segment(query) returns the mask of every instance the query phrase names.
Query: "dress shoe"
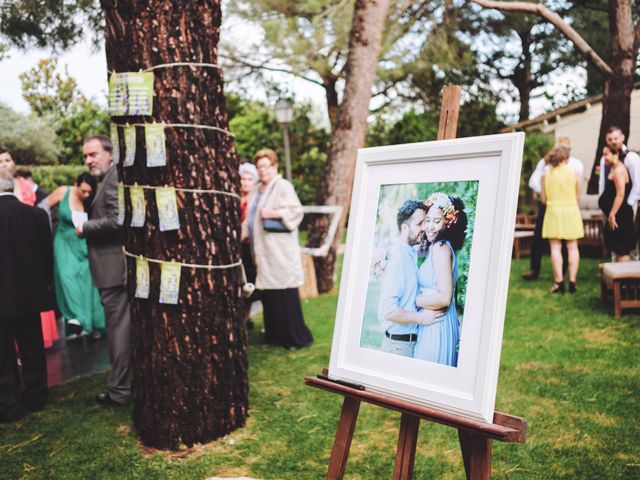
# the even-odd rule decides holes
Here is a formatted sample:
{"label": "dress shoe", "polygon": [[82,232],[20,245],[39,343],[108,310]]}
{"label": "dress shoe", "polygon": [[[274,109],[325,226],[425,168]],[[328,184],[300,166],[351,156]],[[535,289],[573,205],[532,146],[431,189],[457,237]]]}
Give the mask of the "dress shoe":
{"label": "dress shoe", "polygon": [[100,393],[95,396],[95,401],[100,405],[105,407],[118,406],[124,406],[127,404],[118,402],[112,399],[108,393]]}
{"label": "dress shoe", "polygon": [[522,278],[526,280],[535,280],[538,278],[539,274],[540,273],[533,270],[531,270],[522,274]]}

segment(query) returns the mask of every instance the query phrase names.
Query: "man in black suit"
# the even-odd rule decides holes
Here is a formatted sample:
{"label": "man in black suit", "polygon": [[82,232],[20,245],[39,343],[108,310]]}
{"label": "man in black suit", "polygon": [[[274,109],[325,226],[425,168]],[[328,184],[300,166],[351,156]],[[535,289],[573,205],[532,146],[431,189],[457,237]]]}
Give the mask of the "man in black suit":
{"label": "man in black suit", "polygon": [[[51,233],[47,215],[43,210],[23,204],[13,195],[14,181],[7,169],[0,169],[0,422],[15,421],[22,417],[28,409],[34,411],[44,408],[48,392],[46,364],[40,316],[40,312],[51,309],[53,304],[53,255]],[[21,392],[16,352],[16,344],[20,355],[25,389]]]}

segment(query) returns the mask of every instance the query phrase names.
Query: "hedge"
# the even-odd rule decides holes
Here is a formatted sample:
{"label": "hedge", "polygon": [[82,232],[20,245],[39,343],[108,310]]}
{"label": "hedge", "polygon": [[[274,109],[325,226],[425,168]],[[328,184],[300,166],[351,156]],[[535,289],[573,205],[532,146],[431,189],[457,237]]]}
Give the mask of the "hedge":
{"label": "hedge", "polygon": [[67,185],[73,185],[78,175],[87,170],[85,166],[81,165],[65,165],[43,166],[34,166],[32,165],[28,167],[32,173],[34,180],[43,191],[51,192],[60,186]]}

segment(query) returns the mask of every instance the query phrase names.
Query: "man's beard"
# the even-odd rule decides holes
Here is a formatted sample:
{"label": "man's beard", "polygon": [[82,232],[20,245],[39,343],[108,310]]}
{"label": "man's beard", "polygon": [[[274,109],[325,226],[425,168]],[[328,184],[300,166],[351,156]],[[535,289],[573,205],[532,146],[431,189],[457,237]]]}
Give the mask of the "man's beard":
{"label": "man's beard", "polygon": [[102,179],[105,175],[107,170],[100,166],[93,166],[95,167],[89,169],[89,173],[94,177],[97,179]]}

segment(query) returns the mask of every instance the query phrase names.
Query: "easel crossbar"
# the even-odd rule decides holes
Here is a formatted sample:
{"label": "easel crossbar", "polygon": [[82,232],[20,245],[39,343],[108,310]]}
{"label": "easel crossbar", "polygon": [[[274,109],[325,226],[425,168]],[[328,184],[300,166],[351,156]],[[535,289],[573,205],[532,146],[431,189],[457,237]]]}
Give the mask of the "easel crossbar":
{"label": "easel crossbar", "polygon": [[366,390],[362,391],[314,377],[305,377],[305,384],[317,388],[386,408],[416,416],[420,418],[471,432],[498,441],[513,443],[525,443],[526,437],[527,423],[526,419],[498,412],[494,413],[494,423],[489,423],[467,418],[462,416],[409,402]]}

